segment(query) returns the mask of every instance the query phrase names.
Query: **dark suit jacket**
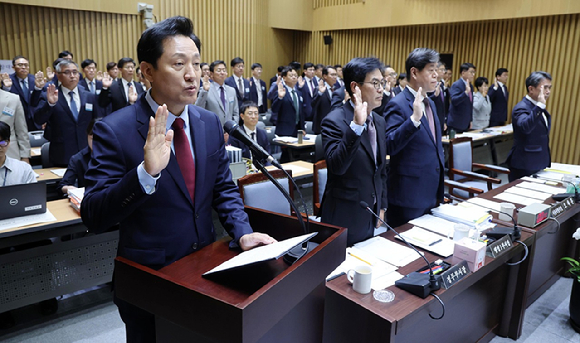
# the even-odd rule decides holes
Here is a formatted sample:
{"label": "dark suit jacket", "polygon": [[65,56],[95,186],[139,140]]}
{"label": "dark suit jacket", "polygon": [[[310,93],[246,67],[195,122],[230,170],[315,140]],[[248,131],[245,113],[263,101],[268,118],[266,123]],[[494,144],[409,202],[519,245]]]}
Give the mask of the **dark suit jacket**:
{"label": "dark suit jacket", "polygon": [[[513,146],[509,154],[506,163],[512,168],[534,171],[540,170],[550,166],[551,162],[551,158],[549,144],[549,134],[551,126],[551,117],[547,110],[543,110],[524,97],[513,109],[512,114],[512,120],[514,139]],[[541,112],[546,114],[548,124],[547,127]]]}
{"label": "dark suit jacket", "polygon": [[345,96],[345,87],[341,87],[336,89],[335,89],[332,94],[331,105],[331,111],[335,109],[340,108],[344,105],[343,103]]}
{"label": "dark suit jacket", "polygon": [[[87,79],[85,78],[81,80],[80,79],[79,84],[80,86],[84,87],[85,90],[90,92],[88,85]],[[95,89],[98,90],[102,90],[102,81],[99,81],[95,79],[96,87]],[[137,88],[139,84],[138,82],[134,82],[137,84]]]}
{"label": "dark suit jacket", "polygon": [[504,96],[503,90],[499,88],[495,91],[493,85],[491,85],[488,91],[488,95],[490,99],[492,106],[492,110],[490,116],[490,126],[495,126],[500,123],[507,121],[507,105],[509,97],[509,93],[506,86],[504,85],[506,93]]}
{"label": "dark suit jacket", "polygon": [[215,114],[192,105],[188,106],[189,121],[195,156],[195,199],[191,199],[175,156],[172,152],[168,165],[160,174],[154,194],[148,195],[144,192],[138,180],[137,167],[144,160],[143,146],[147,137],[149,118],[154,114],[144,96],[133,105],[129,106],[97,123],[94,128],[93,158],[89,164],[89,170],[85,176],[87,185],[81,208],[82,220],[91,231],[100,232],[120,223],[118,255],[155,269],[165,266],[215,241],[215,232],[212,221],[212,207],[216,210],[222,223],[237,244],[240,237],[252,231],[236,186],[232,181],[220,122]]}
{"label": "dark suit jacket", "polygon": [[[246,145],[231,135],[228,140],[228,145],[230,145],[242,149],[242,156],[245,158],[251,158],[251,154],[250,150],[247,145]],[[265,151],[269,152],[270,144],[268,140],[266,131],[264,129],[256,128],[257,138],[257,142]]]}
{"label": "dark suit jacket", "polygon": [[22,88],[19,80],[15,73],[11,73],[10,77],[12,81],[12,85],[9,92],[19,95],[23,108],[26,120],[28,131],[32,131],[39,130],[42,124],[37,125],[34,119],[34,108],[39,104],[41,93],[41,91],[35,89],[35,79],[34,75],[30,74],[28,76],[29,100],[27,101],[24,96],[24,92]]}
{"label": "dark suit jacket", "polygon": [[402,92],[401,88],[399,86],[395,86],[392,91],[393,91],[393,92],[395,96]]}
{"label": "dark suit jacket", "polygon": [[245,101],[249,101],[250,99],[250,84],[248,80],[242,77],[242,78],[244,85],[244,89],[243,96],[240,96],[239,89],[239,88],[234,78],[234,76],[229,76],[231,77],[226,78],[224,82],[226,84],[232,87],[236,90],[236,94],[238,101],[238,106],[241,106]]}
{"label": "dark suit jacket", "polygon": [[[473,102],[465,92],[466,88],[464,81],[461,78],[454,82],[450,88],[450,105],[447,117],[447,123],[448,127],[460,131],[465,131],[469,129],[472,120]],[[470,84],[472,98],[473,100],[473,86]]]}
{"label": "dark suit jacket", "polygon": [[276,123],[276,129],[275,134],[279,136],[297,136],[297,129],[304,130],[305,126],[304,111],[304,103],[300,91],[296,91],[299,104],[299,122],[296,124],[296,110],[290,93],[287,88],[285,96],[281,100],[277,95],[272,104],[272,117],[276,116],[275,120],[272,121]]}
{"label": "dark suit jacket", "polygon": [[46,98],[46,93],[43,93],[38,108],[35,108],[34,117],[37,124],[48,123],[44,132],[44,137],[50,142],[49,153],[49,161],[55,165],[66,167],[71,157],[83,149],[88,146],[87,135],[86,130],[92,119],[102,116],[98,104],[98,100],[96,95],[77,87],[81,103],[77,121],[74,118],[61,87],[59,87],[58,100],[55,106],[50,106]]}
{"label": "dark suit jacket", "polygon": [[270,80],[270,88],[277,80],[278,75],[273,76]]}
{"label": "dark suit jacket", "polygon": [[402,93],[389,102],[386,111],[386,130],[387,152],[390,156],[388,186],[388,203],[396,206],[422,209],[426,210],[436,206],[443,198],[444,155],[441,138],[441,131],[434,103],[430,101],[434,116],[436,137],[432,136],[426,116],[422,116],[420,125],[416,128],[410,118],[413,112],[414,95],[406,88]]}
{"label": "dark suit jacket", "polygon": [[304,79],[305,83],[302,88],[298,88],[303,97],[304,103],[304,116],[306,121],[313,121],[314,113],[312,107],[312,102],[314,98],[318,92],[318,79],[315,77],[313,77],[314,83],[313,95],[311,97],[309,87],[306,83],[306,79]]}
{"label": "dark suit jacket", "polygon": [[430,93],[429,95],[430,99],[434,102],[436,108],[437,114],[439,120],[441,132],[444,132],[444,123],[446,123],[446,118],[445,97],[445,93],[446,93],[442,82],[439,82],[438,87],[440,88],[440,92],[439,96],[435,96],[435,92]]}
{"label": "dark suit jacket", "polygon": [[318,90],[316,90],[316,94],[312,101],[313,120],[312,129],[315,134],[321,134],[321,125],[322,121],[331,111],[331,98],[327,90],[323,94],[319,94]]}
{"label": "dark suit jacket", "polygon": [[[122,108],[130,105],[127,99],[126,93],[121,78],[117,78],[119,79],[113,81],[111,86],[107,89],[102,89],[98,99],[99,104],[102,108],[106,108],[110,104],[112,103],[112,113]],[[143,89],[137,81],[133,81],[134,88],[135,88],[138,96],[144,93]]]}
{"label": "dark suit jacket", "polygon": [[67,186],[85,187],[85,174],[88,169],[88,164],[91,158],[91,149],[87,146],[77,153],[71,157],[65,173],[63,177],[58,186],[58,190],[62,193],[62,187]]}
{"label": "dark suit jacket", "polygon": [[259,108],[259,113],[266,113],[268,109],[267,93],[268,91],[266,87],[266,83],[262,80],[260,80],[260,84],[258,88],[256,86],[257,86],[255,83],[253,78],[252,78],[249,83],[250,92],[249,95],[249,99],[257,104],[258,104],[258,89],[259,88],[260,93],[261,91],[262,96],[262,100],[263,104]]}
{"label": "dark suit jacket", "polygon": [[372,112],[377,134],[377,157],[375,162],[367,128],[359,136],[349,127],[355,113],[349,101],[344,106],[330,112],[322,122],[322,139],[328,170],[328,178],[321,206],[321,212],[322,222],[348,228],[347,245],[351,245],[373,236],[376,219],[359,205],[360,201],[364,201],[377,211],[387,206],[386,177],[386,153],[385,136],[380,133],[385,132],[385,125],[384,118]]}

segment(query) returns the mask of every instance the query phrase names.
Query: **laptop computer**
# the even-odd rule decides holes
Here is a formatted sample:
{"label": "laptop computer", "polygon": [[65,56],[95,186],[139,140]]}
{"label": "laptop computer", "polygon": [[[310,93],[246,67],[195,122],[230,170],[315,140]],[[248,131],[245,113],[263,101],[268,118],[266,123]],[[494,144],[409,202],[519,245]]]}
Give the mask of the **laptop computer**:
{"label": "laptop computer", "polygon": [[23,184],[0,187],[0,220],[28,215],[46,213],[46,184],[42,182],[35,183]]}

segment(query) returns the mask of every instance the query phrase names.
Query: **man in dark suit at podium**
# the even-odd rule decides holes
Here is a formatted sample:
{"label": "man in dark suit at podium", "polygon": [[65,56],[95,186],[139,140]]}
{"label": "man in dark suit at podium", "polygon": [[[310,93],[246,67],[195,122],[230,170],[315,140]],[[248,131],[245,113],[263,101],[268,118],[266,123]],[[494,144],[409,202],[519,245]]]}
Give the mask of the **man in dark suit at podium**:
{"label": "man in dark suit at podium", "polygon": [[[233,238],[230,246],[239,246],[244,250],[274,241],[270,236],[252,232],[237,189],[231,178],[221,124],[216,115],[193,105],[198,91],[200,75],[200,42],[193,32],[193,25],[189,19],[182,17],[172,17],[152,26],[143,32],[137,47],[142,73],[152,83],[152,88],[133,105],[126,107],[95,125],[93,131],[93,154],[86,176],[87,188],[81,207],[83,221],[91,231],[100,232],[119,222],[119,240],[118,255],[153,269],[159,269],[212,243],[215,239],[211,208],[215,209],[223,225]],[[116,297],[115,302],[125,323],[128,342],[155,342],[155,316]]]}
{"label": "man in dark suit at podium", "polygon": [[550,96],[552,84],[552,78],[549,73],[541,71],[532,72],[526,80],[526,87],[529,93],[513,108],[512,115],[512,119],[514,139],[513,146],[509,154],[506,162],[510,169],[509,180],[511,182],[525,176],[529,176],[551,165],[551,158],[549,144],[549,134],[551,127],[551,116],[546,109],[546,101]]}
{"label": "man in dark suit at podium", "polygon": [[388,180],[388,199],[387,222],[394,227],[399,226],[426,213],[443,199],[444,156],[441,138],[441,129],[438,119],[434,102],[427,97],[427,92],[433,92],[438,85],[437,78],[437,64],[440,55],[432,49],[418,48],[410,53],[406,61],[406,70],[409,83],[403,92],[390,101],[385,111],[386,117],[387,151],[390,156],[390,160]]}
{"label": "man in dark suit at podium", "polygon": [[383,117],[371,110],[381,104],[385,81],[381,73],[382,64],[377,58],[355,58],[344,66],[343,71],[345,86],[352,99],[339,108],[330,112],[322,121],[322,139],[328,170],[328,179],[321,207],[322,222],[348,228],[347,245],[352,245],[373,236],[374,229],[381,224],[373,216],[360,206],[360,201],[364,201],[383,218],[387,202],[387,192],[385,188],[387,175],[386,168],[385,121]]}

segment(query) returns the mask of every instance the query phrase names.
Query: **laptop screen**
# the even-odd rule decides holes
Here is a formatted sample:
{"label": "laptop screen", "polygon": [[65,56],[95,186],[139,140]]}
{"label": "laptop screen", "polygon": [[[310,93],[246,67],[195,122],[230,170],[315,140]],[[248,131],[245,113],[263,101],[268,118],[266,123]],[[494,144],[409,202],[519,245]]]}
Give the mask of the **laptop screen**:
{"label": "laptop screen", "polygon": [[23,184],[0,187],[0,219],[4,219],[29,215],[42,213],[46,212],[46,183],[40,182],[36,183]]}

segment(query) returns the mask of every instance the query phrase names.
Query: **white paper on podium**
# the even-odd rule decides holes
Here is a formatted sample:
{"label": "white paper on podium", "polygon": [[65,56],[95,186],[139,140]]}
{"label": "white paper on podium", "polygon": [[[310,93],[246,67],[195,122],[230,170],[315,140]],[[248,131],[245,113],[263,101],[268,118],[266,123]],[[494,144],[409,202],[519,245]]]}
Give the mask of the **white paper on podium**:
{"label": "white paper on podium", "polygon": [[409,223],[415,226],[421,227],[428,230],[442,235],[449,238],[453,238],[454,230],[454,226],[456,223],[445,219],[428,214],[422,216],[414,219],[409,222]]}
{"label": "white paper on podium", "polygon": [[0,220],[0,232],[14,228],[40,223],[48,222],[52,222],[57,220],[55,216],[47,209],[45,213],[29,215],[20,217],[11,218]]}
{"label": "white paper on podium", "polygon": [[206,275],[225,270],[252,264],[273,259],[277,259],[284,255],[294,247],[310,239],[318,233],[314,232],[271,244],[257,247],[247,251],[245,251],[234,257],[226,261],[202,275]]}

